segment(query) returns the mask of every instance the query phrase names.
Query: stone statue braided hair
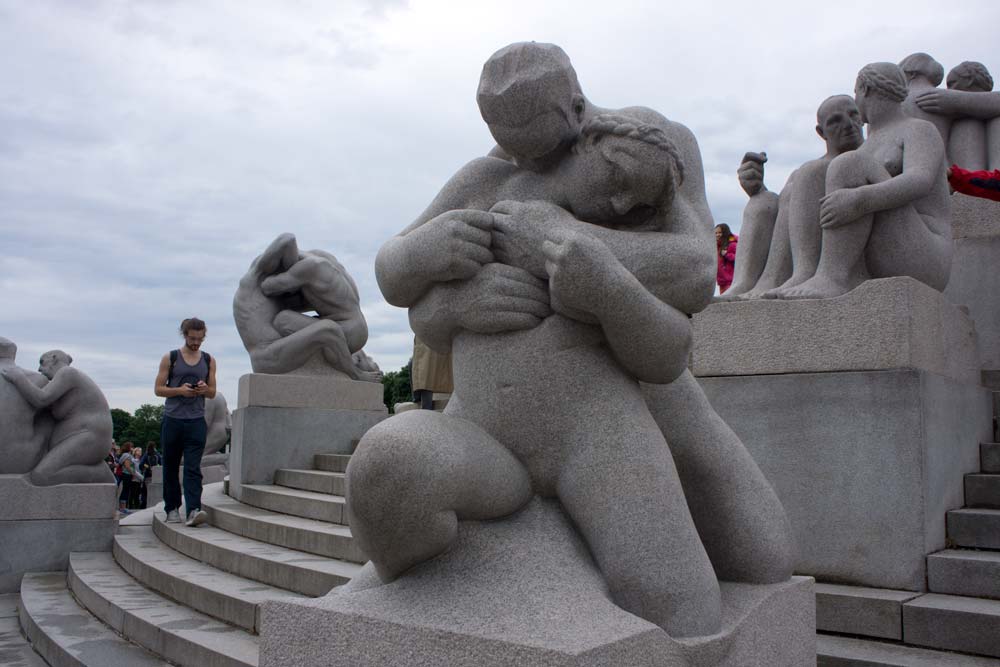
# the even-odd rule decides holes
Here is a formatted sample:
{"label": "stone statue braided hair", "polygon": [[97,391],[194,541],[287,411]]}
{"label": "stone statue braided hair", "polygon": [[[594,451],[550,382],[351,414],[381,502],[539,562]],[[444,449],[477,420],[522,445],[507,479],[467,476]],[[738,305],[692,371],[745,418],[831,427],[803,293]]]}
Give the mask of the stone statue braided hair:
{"label": "stone statue braided hair", "polygon": [[907,88],[905,75],[900,67],[892,63],[884,62],[867,64],[859,73],[857,79],[858,87],[865,92],[872,92],[882,98],[902,103],[907,97]]}
{"label": "stone statue braided hair", "polygon": [[964,61],[950,71],[947,78],[947,88],[956,90],[988,92],[993,89],[994,81],[986,67],[981,63],[973,61]]}
{"label": "stone statue braided hair", "polygon": [[669,156],[675,181],[674,185],[680,185],[684,179],[684,165],[676,146],[662,129],[620,114],[601,114],[589,120],[581,129],[581,135],[574,147],[575,152],[586,150],[598,143],[604,136],[613,136],[637,140],[658,148]]}

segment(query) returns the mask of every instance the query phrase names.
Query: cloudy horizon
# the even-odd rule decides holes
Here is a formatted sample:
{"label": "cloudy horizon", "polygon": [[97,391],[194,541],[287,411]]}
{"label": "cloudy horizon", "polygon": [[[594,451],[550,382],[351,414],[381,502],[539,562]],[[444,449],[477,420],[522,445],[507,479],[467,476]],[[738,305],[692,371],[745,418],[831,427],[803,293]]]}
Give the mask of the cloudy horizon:
{"label": "cloudy horizon", "polygon": [[946,7],[930,2],[839,3],[809,8],[795,3],[615,3],[551,3],[516,0],[458,4],[399,0],[276,3],[79,1],[22,3],[0,0],[0,49],[7,65],[0,74],[0,286],[0,335],[18,344],[18,365],[33,369],[41,352],[61,347],[102,387],[112,406],[133,412],[142,403],[159,403],[151,388],[161,355],[180,345],[179,320],[196,314],[209,323],[205,349],[219,360],[219,388],[235,407],[237,379],[251,368],[232,319],[232,294],[250,262],[279,232],[293,232],[302,248],[319,248],[335,254],[358,283],[371,336],[365,349],[385,371],[397,370],[409,359],[412,340],[405,312],[382,301],[372,264],[379,246],[418,215],[453,172],[494,145],[474,102],[482,62],[508,42],[533,40],[557,43],[570,55],[587,98],[601,107],[649,106],[692,129],[701,146],[709,202],[715,219],[738,229],[745,197],[734,174],[745,151],[768,151],[766,185],[777,192],[792,169],[824,152],[814,131],[816,107],[827,95],[852,92],[855,73],[865,64],[926,50],[949,69],[963,60],[978,60],[1000,75],[1000,7],[982,2]]}

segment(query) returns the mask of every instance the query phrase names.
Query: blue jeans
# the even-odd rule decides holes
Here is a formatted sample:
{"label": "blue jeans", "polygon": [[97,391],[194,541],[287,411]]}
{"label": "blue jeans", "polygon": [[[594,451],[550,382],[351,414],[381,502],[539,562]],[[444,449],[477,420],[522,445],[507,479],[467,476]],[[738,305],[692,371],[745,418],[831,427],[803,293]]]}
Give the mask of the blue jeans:
{"label": "blue jeans", "polygon": [[163,485],[164,507],[167,512],[179,509],[181,504],[181,491],[179,479],[180,462],[183,456],[184,467],[183,484],[184,502],[187,513],[201,508],[202,483],[201,462],[206,442],[207,432],[207,425],[204,418],[188,419],[177,419],[164,415],[161,427],[161,446],[163,454]]}

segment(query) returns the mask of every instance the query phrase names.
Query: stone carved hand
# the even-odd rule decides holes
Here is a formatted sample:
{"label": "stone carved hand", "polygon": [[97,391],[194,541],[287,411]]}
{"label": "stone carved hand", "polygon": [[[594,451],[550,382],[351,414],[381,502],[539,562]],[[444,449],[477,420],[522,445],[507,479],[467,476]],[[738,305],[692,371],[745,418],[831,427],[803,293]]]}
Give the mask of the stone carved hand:
{"label": "stone carved hand", "polygon": [[26,376],[22,369],[14,367],[3,368],[0,373],[6,380],[16,385],[19,382],[24,380]]}
{"label": "stone carved hand", "polygon": [[914,100],[919,108],[923,111],[940,115],[951,116],[963,115],[960,100],[948,90],[938,89],[934,89],[919,94]]}
{"label": "stone carved hand", "polygon": [[604,299],[608,286],[614,279],[616,273],[625,269],[607,246],[599,240],[585,234],[570,232],[560,237],[554,236],[544,242],[542,248],[545,259],[545,267],[549,277],[550,298],[553,310],[567,317],[585,321],[594,321],[593,317]]}
{"label": "stone carved hand", "polygon": [[752,197],[766,189],[763,182],[764,174],[764,164],[767,160],[767,156],[765,152],[757,153],[749,152],[745,154],[737,173],[739,182],[741,186],[748,195]]}
{"label": "stone carved hand", "polygon": [[543,280],[549,277],[545,267],[545,259],[541,251],[542,245],[551,235],[560,215],[569,215],[564,210],[547,203],[535,202],[501,201],[491,208],[494,218],[492,250],[497,260],[505,264],[518,267]]}
{"label": "stone carved hand", "polygon": [[863,195],[859,188],[843,188],[828,194],[820,199],[820,225],[824,228],[836,228],[854,221],[865,214]]}
{"label": "stone carved hand", "polygon": [[467,209],[460,209],[442,213],[404,236],[410,251],[408,255],[414,266],[420,266],[422,271],[438,282],[471,278],[478,273],[482,266],[495,260],[490,248],[492,237],[493,217],[489,212]]}
{"label": "stone carved hand", "polygon": [[485,334],[531,329],[552,313],[549,302],[549,295],[545,283],[521,268],[498,263],[491,263],[484,266],[475,276],[456,288],[455,300],[463,306],[459,316],[459,324],[464,329]]}

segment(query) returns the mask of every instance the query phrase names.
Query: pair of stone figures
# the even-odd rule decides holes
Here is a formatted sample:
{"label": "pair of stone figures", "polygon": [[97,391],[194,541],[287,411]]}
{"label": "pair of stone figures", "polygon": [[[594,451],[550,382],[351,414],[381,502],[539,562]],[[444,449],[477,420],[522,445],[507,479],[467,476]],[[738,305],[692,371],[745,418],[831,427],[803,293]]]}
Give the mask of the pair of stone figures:
{"label": "pair of stone figures", "polygon": [[86,374],[70,366],[72,358],[62,350],[52,350],[41,355],[38,374],[15,366],[16,344],[0,337],[0,420],[4,430],[0,438],[0,474],[27,474],[31,482],[39,487],[65,483],[87,483],[114,482],[114,478],[105,462],[112,440],[112,423],[109,406],[101,390]]}
{"label": "pair of stone figures", "polygon": [[[949,195],[944,177],[948,163],[972,170],[1000,167],[1000,93],[992,92],[993,80],[983,64],[967,61],[952,69],[947,78],[948,90],[937,89],[945,74],[942,66],[926,53],[914,53],[900,61],[898,69],[887,63],[864,69],[858,83],[865,86],[855,100],[843,95],[824,100],[817,113],[817,134],[826,141],[827,153],[795,170],[778,196],[763,186],[764,154],[747,153],[738,172],[741,185],[751,198],[744,211],[734,282],[721,300],[836,296],[869,277],[908,275],[942,291],[950,274],[951,243]],[[868,141],[862,139],[861,122],[869,121]]]}
{"label": "pair of stone figures", "polygon": [[795,550],[782,504],[737,437],[715,413],[686,366],[691,346],[690,314],[709,303],[714,283],[713,222],[705,197],[702,164],[696,141],[688,129],[643,106],[611,111],[593,106],[584,96],[568,58],[557,46],[522,42],[498,51],[484,66],[477,97],[481,113],[498,145],[489,156],[471,161],[454,176],[417,220],[381,248],[375,273],[387,302],[408,308],[412,329],[433,349],[453,352],[455,390],[445,412],[411,411],[377,424],[362,439],[347,469],[350,522],[355,539],[370,558],[377,576],[354,578],[340,594],[395,580],[416,565],[448,550],[456,538],[459,520],[495,520],[518,511],[535,496],[556,497],[587,543],[616,603],[677,637],[711,635],[721,628],[720,580],[762,583],[784,582],[791,574]]}

